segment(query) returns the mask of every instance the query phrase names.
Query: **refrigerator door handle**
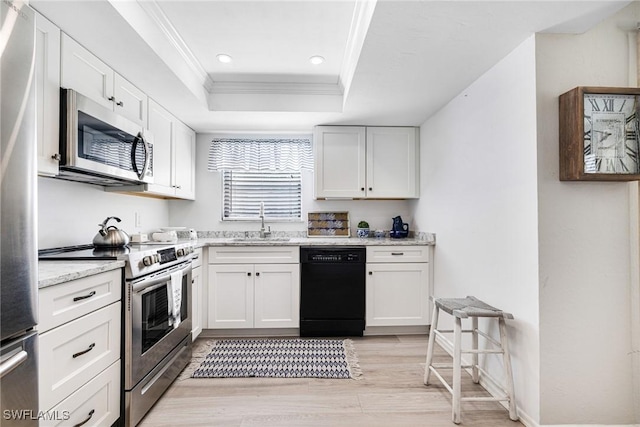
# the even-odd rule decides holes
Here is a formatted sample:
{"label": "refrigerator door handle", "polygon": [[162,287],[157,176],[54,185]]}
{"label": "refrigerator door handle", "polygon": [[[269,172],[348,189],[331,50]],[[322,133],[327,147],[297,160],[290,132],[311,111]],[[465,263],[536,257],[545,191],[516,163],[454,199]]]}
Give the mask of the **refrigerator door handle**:
{"label": "refrigerator door handle", "polygon": [[27,360],[29,354],[25,350],[21,350],[16,354],[11,357],[5,362],[0,365],[0,378],[1,378],[13,371],[15,369]]}

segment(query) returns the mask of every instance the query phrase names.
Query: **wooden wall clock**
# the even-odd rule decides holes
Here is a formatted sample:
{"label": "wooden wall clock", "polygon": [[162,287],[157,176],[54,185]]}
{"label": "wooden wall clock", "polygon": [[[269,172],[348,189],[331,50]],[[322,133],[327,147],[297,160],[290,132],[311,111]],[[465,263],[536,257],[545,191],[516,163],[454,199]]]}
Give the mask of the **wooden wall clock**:
{"label": "wooden wall clock", "polygon": [[640,180],[640,88],[580,87],[576,88],[561,95],[559,99],[559,116],[560,180],[621,181]]}

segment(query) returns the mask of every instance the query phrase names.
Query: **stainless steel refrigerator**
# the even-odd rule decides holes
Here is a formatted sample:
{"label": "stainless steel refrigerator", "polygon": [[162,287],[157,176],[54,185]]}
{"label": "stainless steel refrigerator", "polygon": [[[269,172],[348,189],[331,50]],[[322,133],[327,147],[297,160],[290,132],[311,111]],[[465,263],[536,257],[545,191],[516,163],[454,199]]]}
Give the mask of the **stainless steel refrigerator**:
{"label": "stainless steel refrigerator", "polygon": [[37,302],[36,167],[36,139],[35,70],[35,17],[33,11],[22,1],[0,0],[0,162],[0,291],[0,404],[1,408],[0,421],[1,426],[38,426],[37,334],[34,329],[37,322]]}

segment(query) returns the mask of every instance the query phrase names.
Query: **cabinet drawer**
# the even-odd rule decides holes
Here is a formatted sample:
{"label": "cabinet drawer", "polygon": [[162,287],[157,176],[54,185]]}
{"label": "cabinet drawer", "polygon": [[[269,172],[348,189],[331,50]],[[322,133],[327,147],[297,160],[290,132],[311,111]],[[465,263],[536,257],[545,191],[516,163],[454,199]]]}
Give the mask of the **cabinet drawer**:
{"label": "cabinet drawer", "polygon": [[396,262],[400,263],[415,262],[429,262],[429,246],[367,246],[366,251],[367,263],[392,263]]}
{"label": "cabinet drawer", "polygon": [[71,395],[48,412],[58,416],[58,420],[40,420],[39,427],[60,426],[75,426],[85,422],[85,426],[111,426],[120,416],[120,361],[117,361]]}
{"label": "cabinet drawer", "polygon": [[61,284],[39,289],[39,332],[42,333],[117,301],[121,299],[121,268]]}
{"label": "cabinet drawer", "polygon": [[211,264],[247,264],[270,263],[299,263],[299,246],[272,246],[268,247],[252,246],[223,246],[221,247],[208,247],[208,262]]}
{"label": "cabinet drawer", "polygon": [[39,383],[40,407],[51,408],[76,390],[120,358],[121,303],[117,302],[52,330],[39,336]]}
{"label": "cabinet drawer", "polygon": [[193,257],[192,268],[196,269],[194,268],[201,266],[203,261],[203,249],[201,248],[197,248],[199,249],[195,249],[193,253]]}

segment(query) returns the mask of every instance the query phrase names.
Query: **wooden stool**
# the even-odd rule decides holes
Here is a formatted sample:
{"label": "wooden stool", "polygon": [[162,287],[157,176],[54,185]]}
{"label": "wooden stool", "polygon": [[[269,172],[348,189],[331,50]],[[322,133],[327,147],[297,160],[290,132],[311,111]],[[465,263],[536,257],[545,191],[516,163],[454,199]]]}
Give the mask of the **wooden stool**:
{"label": "wooden stool", "polygon": [[[513,377],[506,328],[505,319],[513,319],[513,316],[489,305],[472,296],[466,298],[450,299],[440,298],[434,300],[434,308],[429,338],[424,377],[424,384],[429,386],[429,378],[432,371],[452,395],[453,399],[452,410],[452,419],[454,423],[459,424],[461,420],[461,401],[508,401],[510,419],[516,421],[518,417],[515,404]],[[478,366],[478,357],[480,353],[502,354],[506,380],[506,389],[503,388],[504,396],[498,397],[461,397],[461,374],[462,368],[471,368],[473,383],[479,383],[479,372],[488,377],[496,384],[499,384],[485,370]],[[433,354],[437,337],[440,343],[445,343],[453,348],[453,364],[432,364]],[[478,329],[478,317],[496,318],[499,324],[500,336],[500,343]],[[453,330],[437,330],[439,310],[443,310],[454,317],[455,322]],[[472,349],[461,349],[461,333],[472,333]],[[453,369],[453,386],[452,388],[436,369]],[[483,337],[497,348],[482,350],[478,349],[478,336]],[[462,365],[461,353],[470,353],[472,357],[472,365]],[[472,330],[462,330],[462,318],[472,318]],[[453,333],[453,343],[445,337],[444,333]]]}

